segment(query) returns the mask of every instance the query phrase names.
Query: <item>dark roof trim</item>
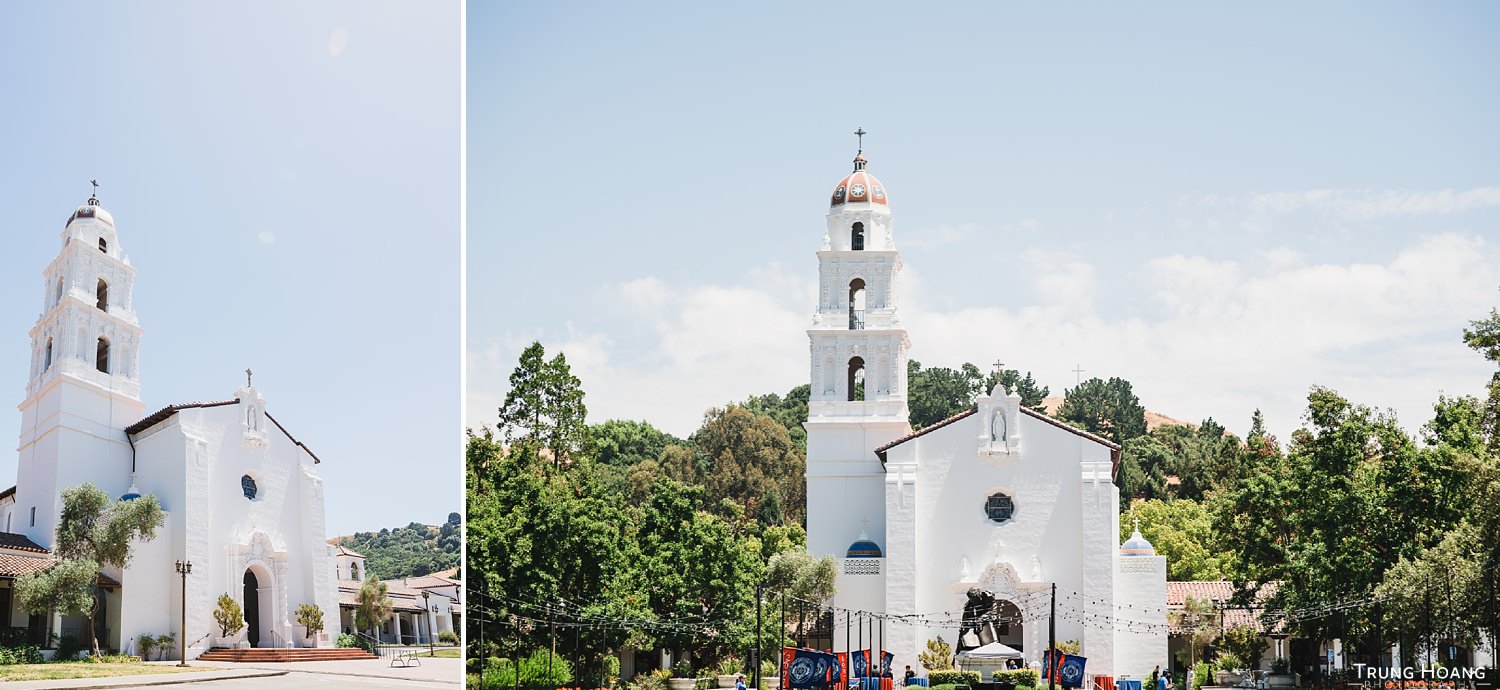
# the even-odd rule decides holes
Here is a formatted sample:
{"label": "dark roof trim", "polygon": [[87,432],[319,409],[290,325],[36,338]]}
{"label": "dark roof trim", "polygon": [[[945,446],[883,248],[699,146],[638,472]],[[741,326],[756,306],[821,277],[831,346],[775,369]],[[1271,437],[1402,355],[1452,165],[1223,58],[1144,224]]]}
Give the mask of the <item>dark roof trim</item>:
{"label": "dark roof trim", "polygon": [[278,421],[267,411],[265,416],[270,419],[283,434],[297,446],[303,450],[314,459],[315,464],[320,464],[321,460],[316,455],[309,447],[290,434],[282,424]]}
{"label": "dark roof trim", "polygon": [[178,412],[187,409],[207,408],[237,404],[239,399],[205,402],[196,402],[172,405],[165,407],[125,428],[125,434],[134,435],[142,432],[158,423],[167,419]]}
{"label": "dark roof trim", "polygon": [[[1121,446],[1105,438],[1073,426],[1028,407],[1022,405],[1019,409],[1022,413],[1064,430],[1101,444],[1110,449],[1112,465],[1112,478],[1118,479],[1121,456]],[[887,460],[887,451],[896,446],[953,423],[977,413],[977,408],[971,408],[874,449],[883,466]]]}
{"label": "dark roof trim", "polygon": [[[237,399],[208,402],[197,402],[173,405],[169,405],[125,428],[125,433],[133,436],[171,417],[181,410],[217,407],[237,404],[241,401]],[[321,460],[310,448],[290,434],[283,425],[267,411],[266,415],[285,436],[314,459],[315,464],[320,464]],[[0,499],[5,496],[0,493]],[[14,492],[14,487],[10,490]]]}
{"label": "dark roof trim", "polygon": [[13,486],[0,492],[0,499],[2,499],[13,496],[16,492],[18,486]]}
{"label": "dark roof trim", "polygon": [[1022,406],[1021,411],[1026,414],[1055,426],[1099,443],[1114,451],[1121,451],[1121,446],[1110,440],[1051,417],[1041,412]]}

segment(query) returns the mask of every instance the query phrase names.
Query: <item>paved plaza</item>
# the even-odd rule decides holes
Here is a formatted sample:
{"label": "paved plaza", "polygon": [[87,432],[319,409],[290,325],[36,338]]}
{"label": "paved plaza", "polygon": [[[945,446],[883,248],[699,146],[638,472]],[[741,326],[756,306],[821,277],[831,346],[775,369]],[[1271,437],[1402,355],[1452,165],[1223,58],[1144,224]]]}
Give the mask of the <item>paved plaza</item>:
{"label": "paved plaza", "polygon": [[[70,690],[172,686],[212,688],[303,688],[316,686],[323,690],[340,690],[346,688],[402,688],[410,690],[451,690],[463,683],[462,660],[445,658],[421,659],[422,666],[392,667],[388,659],[276,663],[257,664],[253,663],[189,662],[193,666],[204,666],[204,672],[62,680],[25,681],[5,684],[6,690]],[[156,662],[171,665],[177,662]]]}

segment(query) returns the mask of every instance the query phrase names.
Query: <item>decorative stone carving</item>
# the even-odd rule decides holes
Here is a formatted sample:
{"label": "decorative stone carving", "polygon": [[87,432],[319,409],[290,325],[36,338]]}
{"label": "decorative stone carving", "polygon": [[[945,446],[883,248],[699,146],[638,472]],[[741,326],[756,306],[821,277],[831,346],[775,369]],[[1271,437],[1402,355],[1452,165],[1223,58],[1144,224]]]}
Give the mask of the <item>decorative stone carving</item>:
{"label": "decorative stone carving", "polygon": [[1020,396],[1014,393],[1006,395],[998,382],[988,395],[982,395],[977,398],[979,425],[978,454],[982,456],[1012,455],[1021,453],[1021,433],[1019,421]]}

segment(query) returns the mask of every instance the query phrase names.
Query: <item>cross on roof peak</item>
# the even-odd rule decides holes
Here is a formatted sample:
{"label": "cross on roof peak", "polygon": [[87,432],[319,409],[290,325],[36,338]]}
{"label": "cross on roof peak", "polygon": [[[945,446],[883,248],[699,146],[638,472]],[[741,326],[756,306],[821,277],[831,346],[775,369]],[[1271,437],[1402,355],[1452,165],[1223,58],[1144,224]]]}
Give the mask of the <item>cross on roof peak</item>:
{"label": "cross on roof peak", "polygon": [[244,371],[247,375],[247,388],[251,386],[252,384],[253,371],[249,367]]}
{"label": "cross on roof peak", "polygon": [[862,153],[862,138],[867,132],[860,127],[855,132],[858,138],[858,153]]}

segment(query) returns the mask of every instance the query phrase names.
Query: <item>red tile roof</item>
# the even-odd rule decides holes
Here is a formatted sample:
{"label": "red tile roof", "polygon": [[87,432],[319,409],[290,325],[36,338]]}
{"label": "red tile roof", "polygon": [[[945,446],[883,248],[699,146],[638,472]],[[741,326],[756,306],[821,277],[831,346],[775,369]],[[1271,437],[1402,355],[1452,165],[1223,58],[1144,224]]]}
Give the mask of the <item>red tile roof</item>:
{"label": "red tile roof", "polygon": [[7,532],[0,532],[0,548],[23,551],[33,552],[43,554],[49,554],[48,550],[34,542],[24,535]]}
{"label": "red tile roof", "polygon": [[[1182,609],[1187,598],[1210,602],[1222,611],[1223,619],[1220,625],[1224,628],[1248,626],[1265,628],[1259,617],[1264,610],[1264,603],[1277,592],[1277,582],[1271,582],[1261,586],[1254,596],[1250,607],[1229,607],[1236,590],[1234,583],[1229,581],[1168,581],[1167,586],[1167,603],[1169,609]],[[1178,617],[1169,616],[1169,633],[1174,635],[1186,633],[1185,625]],[[1272,630],[1282,628],[1279,622]]]}

